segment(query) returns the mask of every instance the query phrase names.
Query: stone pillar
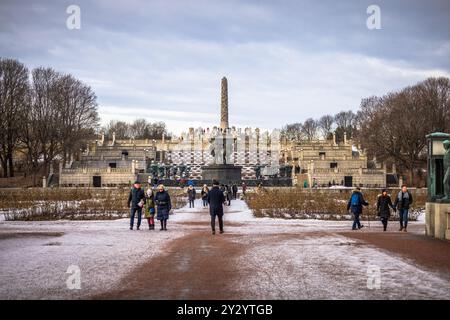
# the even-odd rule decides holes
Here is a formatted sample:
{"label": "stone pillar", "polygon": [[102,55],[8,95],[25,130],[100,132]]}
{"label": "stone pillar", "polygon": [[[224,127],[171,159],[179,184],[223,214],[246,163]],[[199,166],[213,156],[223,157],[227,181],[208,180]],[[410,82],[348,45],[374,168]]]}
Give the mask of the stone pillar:
{"label": "stone pillar", "polygon": [[227,81],[226,77],[223,77],[221,81],[221,113],[220,124],[220,128],[224,130],[229,127],[228,116],[228,88]]}
{"label": "stone pillar", "polygon": [[337,133],[333,132],[333,146],[336,146],[337,144],[336,138],[336,134]]}
{"label": "stone pillar", "polygon": [[344,145],[347,145],[347,135],[345,131],[344,134]]}
{"label": "stone pillar", "polygon": [[47,187],[47,181],[46,176],[43,176],[42,181],[42,187],[45,188]]}

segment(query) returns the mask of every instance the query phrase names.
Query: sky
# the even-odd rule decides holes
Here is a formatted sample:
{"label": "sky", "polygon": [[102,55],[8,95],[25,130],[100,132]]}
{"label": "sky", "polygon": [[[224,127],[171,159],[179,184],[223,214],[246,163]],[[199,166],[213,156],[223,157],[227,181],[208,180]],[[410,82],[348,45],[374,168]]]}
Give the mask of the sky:
{"label": "sky", "polygon": [[[211,127],[220,124],[220,80],[225,75],[228,80],[230,126],[271,129],[344,110],[358,111],[361,99],[374,95],[380,95],[412,85],[429,77],[450,76],[450,0],[417,1],[413,0],[292,1],[182,0],[142,1],[138,0],[118,1],[99,0],[85,1],[42,1],[0,0],[0,57],[18,59],[31,69],[39,66],[50,67],[64,73],[70,73],[93,88],[96,94],[102,125],[113,119],[129,121],[142,117],[150,121],[165,121],[170,132],[179,133],[190,127]],[[366,11],[371,4],[380,7],[381,29],[368,29],[366,21],[372,15]],[[71,4],[80,7],[80,29],[68,29],[66,22],[70,15],[66,10]]]}

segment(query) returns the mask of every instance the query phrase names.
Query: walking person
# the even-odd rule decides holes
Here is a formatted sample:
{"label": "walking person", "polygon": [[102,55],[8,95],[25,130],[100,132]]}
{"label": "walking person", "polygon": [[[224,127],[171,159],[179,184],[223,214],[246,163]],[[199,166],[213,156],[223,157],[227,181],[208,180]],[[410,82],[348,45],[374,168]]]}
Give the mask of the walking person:
{"label": "walking person", "polygon": [[396,209],[392,203],[391,198],[388,194],[386,189],[383,189],[381,194],[378,196],[377,201],[377,214],[380,218],[383,225],[383,231],[387,231],[387,228],[388,220],[391,214],[390,208],[392,208],[395,213]]}
{"label": "walking person", "polygon": [[196,192],[195,188],[191,185],[189,185],[187,193],[188,193],[189,207],[190,208],[194,208],[194,204],[196,197]]}
{"label": "walking person", "polygon": [[135,216],[136,214],[138,219],[137,226],[137,230],[141,229],[140,228],[141,222],[142,209],[145,203],[145,194],[143,189],[141,189],[141,185],[139,181],[135,181],[133,186],[130,191],[127,204],[130,209],[130,230],[133,230]]}
{"label": "walking person", "polygon": [[220,233],[222,234],[224,232],[223,227],[223,204],[225,200],[224,192],[219,189],[219,182],[215,181],[214,180],[212,189],[209,191],[207,199],[210,207],[211,222],[212,234],[215,235],[215,224],[216,216],[218,217]]}
{"label": "walking person", "polygon": [[146,193],[146,199],[144,215],[147,220],[148,220],[149,230],[154,230],[155,226],[154,221],[154,217],[156,212],[155,205],[154,197],[154,193],[151,187],[152,186],[150,186]]}
{"label": "walking person", "polygon": [[225,185],[226,195],[227,205],[229,206],[231,205],[232,191],[230,185]]}
{"label": "walking person", "polygon": [[236,183],[233,183],[232,188],[233,199],[236,200],[237,198],[238,188]]}
{"label": "walking person", "polygon": [[394,205],[394,207],[398,210],[399,214],[399,217],[400,227],[399,231],[402,231],[407,232],[408,216],[408,212],[410,207],[413,202],[413,198],[406,185],[403,185],[401,189],[397,195]]}
{"label": "walking person", "polygon": [[244,181],[242,184],[242,195],[245,196],[247,188],[247,186]]}
{"label": "walking person", "polygon": [[157,219],[158,220],[160,221],[161,225],[161,231],[163,230],[167,231],[167,221],[169,218],[169,214],[172,207],[171,205],[171,201],[169,193],[165,190],[164,185],[160,184],[158,187],[158,191],[155,196],[156,211]]}
{"label": "walking person", "polygon": [[361,229],[365,226],[360,223],[360,215],[362,214],[363,206],[368,206],[368,203],[365,201],[363,196],[359,187],[357,187],[353,192],[348,202],[347,208],[347,212],[349,209],[353,215],[354,219],[352,229],[353,230]]}
{"label": "walking person", "polygon": [[205,209],[208,205],[208,197],[209,189],[205,183],[201,191],[201,196],[203,204],[203,206]]}

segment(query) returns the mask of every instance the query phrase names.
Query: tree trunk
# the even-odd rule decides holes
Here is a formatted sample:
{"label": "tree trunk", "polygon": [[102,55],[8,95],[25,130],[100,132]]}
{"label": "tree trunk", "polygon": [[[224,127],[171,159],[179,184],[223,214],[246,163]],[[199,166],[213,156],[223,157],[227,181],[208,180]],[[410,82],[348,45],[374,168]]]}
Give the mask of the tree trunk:
{"label": "tree trunk", "polygon": [[9,175],[10,177],[14,177],[14,169],[13,160],[13,156],[12,152],[8,152],[9,171]]}
{"label": "tree trunk", "polygon": [[7,178],[8,176],[8,164],[7,159],[2,159],[3,175],[4,178]]}

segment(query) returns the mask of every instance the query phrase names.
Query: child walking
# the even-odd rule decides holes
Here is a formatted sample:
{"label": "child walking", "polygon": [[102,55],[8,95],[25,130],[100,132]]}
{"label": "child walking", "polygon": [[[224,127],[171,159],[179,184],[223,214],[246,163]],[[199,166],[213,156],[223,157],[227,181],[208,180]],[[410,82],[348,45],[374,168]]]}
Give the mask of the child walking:
{"label": "child walking", "polygon": [[145,213],[145,218],[148,220],[149,230],[153,230],[155,229],[154,218],[156,211],[155,207],[154,194],[154,193],[150,186],[146,193],[146,198]]}

